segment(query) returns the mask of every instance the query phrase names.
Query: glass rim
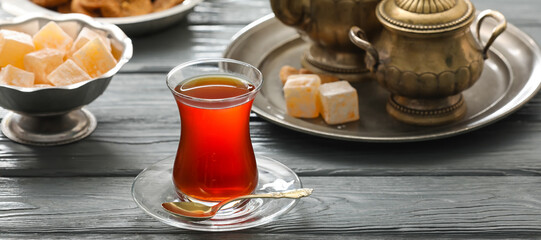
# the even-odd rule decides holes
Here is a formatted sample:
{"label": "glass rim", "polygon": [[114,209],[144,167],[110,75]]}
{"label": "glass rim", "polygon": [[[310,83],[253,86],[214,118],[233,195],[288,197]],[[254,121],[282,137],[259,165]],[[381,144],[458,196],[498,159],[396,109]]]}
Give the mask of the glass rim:
{"label": "glass rim", "polygon": [[[254,66],[250,64],[240,61],[232,59],[226,58],[202,58],[204,59],[193,60],[182,63],[178,65],[169,71],[166,77],[166,84],[173,94],[186,99],[193,101],[208,103],[216,103],[233,101],[242,99],[247,97],[257,92],[261,89],[263,81],[263,76],[260,70]],[[254,89],[240,95],[232,97],[212,99],[206,98],[195,97],[180,93],[171,88],[169,81],[174,73],[185,67],[197,65],[206,62],[214,62],[218,63],[220,62],[231,63],[241,65],[253,69],[257,74],[261,80],[259,83],[255,84],[245,79],[242,79],[254,84]]]}

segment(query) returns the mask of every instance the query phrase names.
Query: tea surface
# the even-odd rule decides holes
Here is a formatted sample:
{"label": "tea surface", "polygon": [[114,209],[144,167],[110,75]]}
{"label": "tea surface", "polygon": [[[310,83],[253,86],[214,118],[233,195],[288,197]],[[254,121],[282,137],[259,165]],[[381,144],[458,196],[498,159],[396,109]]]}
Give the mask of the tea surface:
{"label": "tea surface", "polygon": [[252,91],[255,87],[251,84],[243,80],[237,78],[226,76],[206,76],[204,77],[196,78],[188,81],[179,85],[175,89],[175,91],[184,95],[199,98],[212,99],[216,99],[229,98],[239,96]]}

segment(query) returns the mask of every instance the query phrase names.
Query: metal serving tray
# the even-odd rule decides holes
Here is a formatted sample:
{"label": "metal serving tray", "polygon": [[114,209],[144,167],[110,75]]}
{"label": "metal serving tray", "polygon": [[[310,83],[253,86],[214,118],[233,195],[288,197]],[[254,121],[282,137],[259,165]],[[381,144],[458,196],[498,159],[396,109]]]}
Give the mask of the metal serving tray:
{"label": "metal serving tray", "polygon": [[[327,125],[321,118],[311,119],[295,118],[287,115],[285,102],[282,89],[282,84],[279,79],[279,70],[284,64],[300,68],[300,56],[309,45],[293,28],[285,26],[270,14],[252,23],[237,33],[224,53],[224,57],[240,60],[254,65],[262,71],[264,78],[262,89],[255,99],[252,110],[261,117],[269,121],[294,130],[323,137],[345,140],[373,142],[396,142],[419,141],[448,137],[477,129],[504,118],[521,107],[539,91],[541,80],[541,52],[534,40],[513,25],[508,25],[507,29],[494,43],[489,54],[489,58],[485,63],[484,72],[476,84],[469,89],[463,92],[468,109],[465,117],[461,120],[450,124],[433,127],[414,126],[399,122],[388,115],[385,106],[389,93],[378,85],[376,81],[366,81],[352,84],[358,91],[360,113],[361,117],[359,121],[338,125]],[[481,36],[489,36],[494,23],[488,22],[481,32]]]}

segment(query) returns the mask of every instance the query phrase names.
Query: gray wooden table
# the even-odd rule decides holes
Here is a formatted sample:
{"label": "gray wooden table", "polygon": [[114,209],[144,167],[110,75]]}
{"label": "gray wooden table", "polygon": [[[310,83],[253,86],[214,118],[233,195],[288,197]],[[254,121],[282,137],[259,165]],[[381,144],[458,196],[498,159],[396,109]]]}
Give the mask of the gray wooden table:
{"label": "gray wooden table", "polygon": [[[87,107],[99,120],[98,128],[91,136],[77,143],[55,147],[33,147],[17,144],[0,135],[0,239],[29,239],[40,238],[63,239],[207,239],[303,239],[392,238],[541,238],[541,96],[537,96],[515,113],[501,121],[470,133],[450,138],[423,142],[393,144],[346,142],[316,137],[286,129],[265,121],[253,115],[251,119],[251,134],[255,151],[273,158],[287,165],[299,175],[304,185],[315,189],[314,196],[302,200],[290,213],[269,224],[247,230],[225,233],[205,233],[174,228],[153,219],[136,206],[130,194],[130,187],[135,176],[146,167],[175,153],[179,137],[179,118],[173,98],[165,85],[165,75],[173,66],[189,60],[206,57],[220,57],[233,35],[247,24],[271,12],[268,0],[207,0],[195,8],[186,20],[167,30],[147,36],[133,38],[134,57],[113,80],[104,94]],[[541,43],[541,0],[474,0],[478,9],[495,9],[504,13],[509,21]]]}

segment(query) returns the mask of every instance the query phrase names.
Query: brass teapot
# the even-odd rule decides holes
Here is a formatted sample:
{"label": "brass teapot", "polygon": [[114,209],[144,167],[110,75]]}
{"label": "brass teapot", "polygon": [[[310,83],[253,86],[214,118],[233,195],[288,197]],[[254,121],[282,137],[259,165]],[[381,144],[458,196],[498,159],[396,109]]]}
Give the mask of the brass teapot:
{"label": "brass teapot", "polygon": [[[497,11],[485,10],[477,16],[476,37],[470,29],[475,17],[475,8],[469,0],[384,0],[376,7],[376,17],[385,26],[378,38],[370,42],[363,38],[363,31],[355,26],[350,29],[349,36],[353,43],[367,52],[367,66],[374,72],[380,85],[391,92],[386,109],[389,114],[400,121],[417,125],[438,125],[456,121],[466,114],[466,104],[461,92],[469,88],[480,78],[488,51],[495,39],[506,29],[507,23],[503,15]],[[495,18],[499,23],[493,30],[492,34],[483,47],[480,32],[481,25],[487,17]]]}
{"label": "brass teapot", "polygon": [[377,35],[382,28],[375,15],[375,9],[380,0],[270,0],[271,6],[276,18],[283,23],[296,29],[305,41],[312,43],[301,58],[302,65],[313,72],[333,75],[342,79],[353,81],[371,77],[370,72],[366,69],[364,61],[365,53],[349,41],[348,34],[350,27],[356,25],[363,29],[368,40]]}

